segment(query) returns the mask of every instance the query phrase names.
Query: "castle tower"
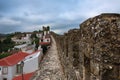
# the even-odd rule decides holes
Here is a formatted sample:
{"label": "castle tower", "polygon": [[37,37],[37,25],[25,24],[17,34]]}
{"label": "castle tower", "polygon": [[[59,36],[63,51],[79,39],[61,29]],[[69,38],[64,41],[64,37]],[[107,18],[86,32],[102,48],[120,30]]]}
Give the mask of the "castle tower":
{"label": "castle tower", "polygon": [[45,27],[43,25],[43,36],[50,34],[50,27],[49,26]]}

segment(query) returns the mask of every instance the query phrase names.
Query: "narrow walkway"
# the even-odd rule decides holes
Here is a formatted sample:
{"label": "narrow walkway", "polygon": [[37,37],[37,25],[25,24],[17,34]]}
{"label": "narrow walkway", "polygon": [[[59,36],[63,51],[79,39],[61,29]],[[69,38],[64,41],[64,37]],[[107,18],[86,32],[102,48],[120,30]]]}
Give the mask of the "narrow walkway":
{"label": "narrow walkway", "polygon": [[56,44],[56,43],[53,37],[52,38],[52,43],[51,47],[46,54],[42,61],[40,65],[40,71],[38,71],[39,75],[36,79],[37,80],[64,80],[64,76],[61,64],[60,63],[60,62],[57,49]]}

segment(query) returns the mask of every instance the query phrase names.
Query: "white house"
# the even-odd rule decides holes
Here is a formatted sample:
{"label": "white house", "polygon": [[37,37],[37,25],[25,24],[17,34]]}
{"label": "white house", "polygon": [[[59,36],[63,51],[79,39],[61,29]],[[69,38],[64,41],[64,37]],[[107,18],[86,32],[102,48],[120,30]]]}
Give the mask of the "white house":
{"label": "white house", "polygon": [[26,57],[25,56],[24,63],[23,72],[26,73],[34,72],[34,71],[38,70],[40,61],[42,59],[43,53],[41,51],[37,51],[33,53]]}
{"label": "white house", "polygon": [[36,35],[39,39],[40,38],[42,37],[42,33],[36,33]]}
{"label": "white house", "polygon": [[[10,39],[12,39],[12,41],[13,41],[17,44],[21,44],[25,43],[30,44],[32,42],[31,37],[31,35],[34,33],[30,32],[25,32],[27,33],[22,33],[18,35],[16,35]],[[42,33],[40,32],[35,32],[35,33],[38,38],[42,38]]]}
{"label": "white house", "polygon": [[1,71],[0,69],[1,75],[0,76],[0,80],[12,80],[12,78],[19,72],[16,70],[20,69],[17,67],[17,63],[21,61],[27,56],[30,54],[28,54],[23,52],[19,52],[17,53],[16,53],[12,55],[7,57],[0,60],[0,65]]}
{"label": "white house", "polygon": [[32,34],[33,33],[29,32],[27,33],[23,33],[26,34],[25,38],[30,39],[30,38]]}
{"label": "white house", "polygon": [[30,45],[31,41],[30,38],[32,34],[33,33],[27,32],[29,33],[22,33],[11,38],[13,42],[14,41],[16,44],[29,43]]}
{"label": "white house", "polygon": [[50,32],[50,28],[48,27],[43,27],[43,35],[39,42],[40,42],[40,45],[50,45],[51,41]]}
{"label": "white house", "polygon": [[23,52],[31,53],[35,51],[35,44],[26,44],[28,43],[24,44],[14,46],[14,48],[22,51]]}
{"label": "white house", "polygon": [[51,39],[49,34],[44,36],[43,37],[43,42],[51,42]]}
{"label": "white house", "polygon": [[41,46],[44,45],[50,45],[51,43],[51,39],[50,35],[48,36],[46,35],[45,37],[44,35],[42,39],[39,40],[41,41],[39,41]]}
{"label": "white house", "polygon": [[13,42],[14,41],[16,44],[29,43],[30,45],[31,41],[31,40],[26,37],[24,37],[20,39],[15,38],[11,38]]}
{"label": "white house", "polygon": [[[22,71],[23,68],[23,73],[25,74],[29,73],[28,74],[36,71],[37,69],[38,71],[40,61],[43,54],[42,55],[42,51],[38,51],[30,54],[23,52],[19,52],[7,57],[0,60],[0,80],[14,80],[14,78],[15,78],[20,75],[21,75]],[[22,68],[21,63],[22,62],[24,62],[24,66]],[[18,80],[17,78],[16,80]]]}

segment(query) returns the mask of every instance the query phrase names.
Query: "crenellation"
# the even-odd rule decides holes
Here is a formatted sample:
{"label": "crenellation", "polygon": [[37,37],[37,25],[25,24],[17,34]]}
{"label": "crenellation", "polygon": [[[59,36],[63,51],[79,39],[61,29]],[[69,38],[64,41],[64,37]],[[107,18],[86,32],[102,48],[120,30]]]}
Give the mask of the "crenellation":
{"label": "crenellation", "polygon": [[[120,80],[120,41],[119,36],[120,38],[120,31],[119,27],[120,21],[120,14],[102,14],[95,17],[91,18],[80,24],[80,29],[76,30],[74,29],[67,32],[69,33],[65,33],[64,36],[60,37],[54,35],[55,39],[61,43],[58,43],[59,48],[57,49],[59,50],[63,49],[64,53],[65,54],[61,54],[61,52],[59,52],[59,56],[61,57],[61,61],[65,71],[65,75],[67,76],[67,80],[78,80],[79,77],[80,79],[81,80]],[[63,42],[62,44],[61,41]],[[75,73],[72,72],[74,71]],[[74,74],[76,75],[73,75]],[[70,77],[71,76],[73,77]]]}

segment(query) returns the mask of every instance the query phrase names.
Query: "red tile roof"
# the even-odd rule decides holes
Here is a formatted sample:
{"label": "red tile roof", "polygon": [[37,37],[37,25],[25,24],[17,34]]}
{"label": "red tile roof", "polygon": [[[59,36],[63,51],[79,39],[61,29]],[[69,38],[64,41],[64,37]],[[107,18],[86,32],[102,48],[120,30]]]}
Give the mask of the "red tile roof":
{"label": "red tile roof", "polygon": [[0,66],[11,66],[16,64],[20,61],[24,59],[25,57],[29,55],[30,54],[28,54],[24,52],[19,52],[17,53],[16,53],[12,55],[2,59],[0,59]]}
{"label": "red tile roof", "polygon": [[[32,73],[23,74],[24,80],[30,80],[30,79],[34,74],[36,72],[32,72]],[[17,76],[12,79],[13,80],[22,80],[22,75],[18,76]]]}
{"label": "red tile roof", "polygon": [[40,45],[49,45],[51,43],[49,42],[40,42]]}

